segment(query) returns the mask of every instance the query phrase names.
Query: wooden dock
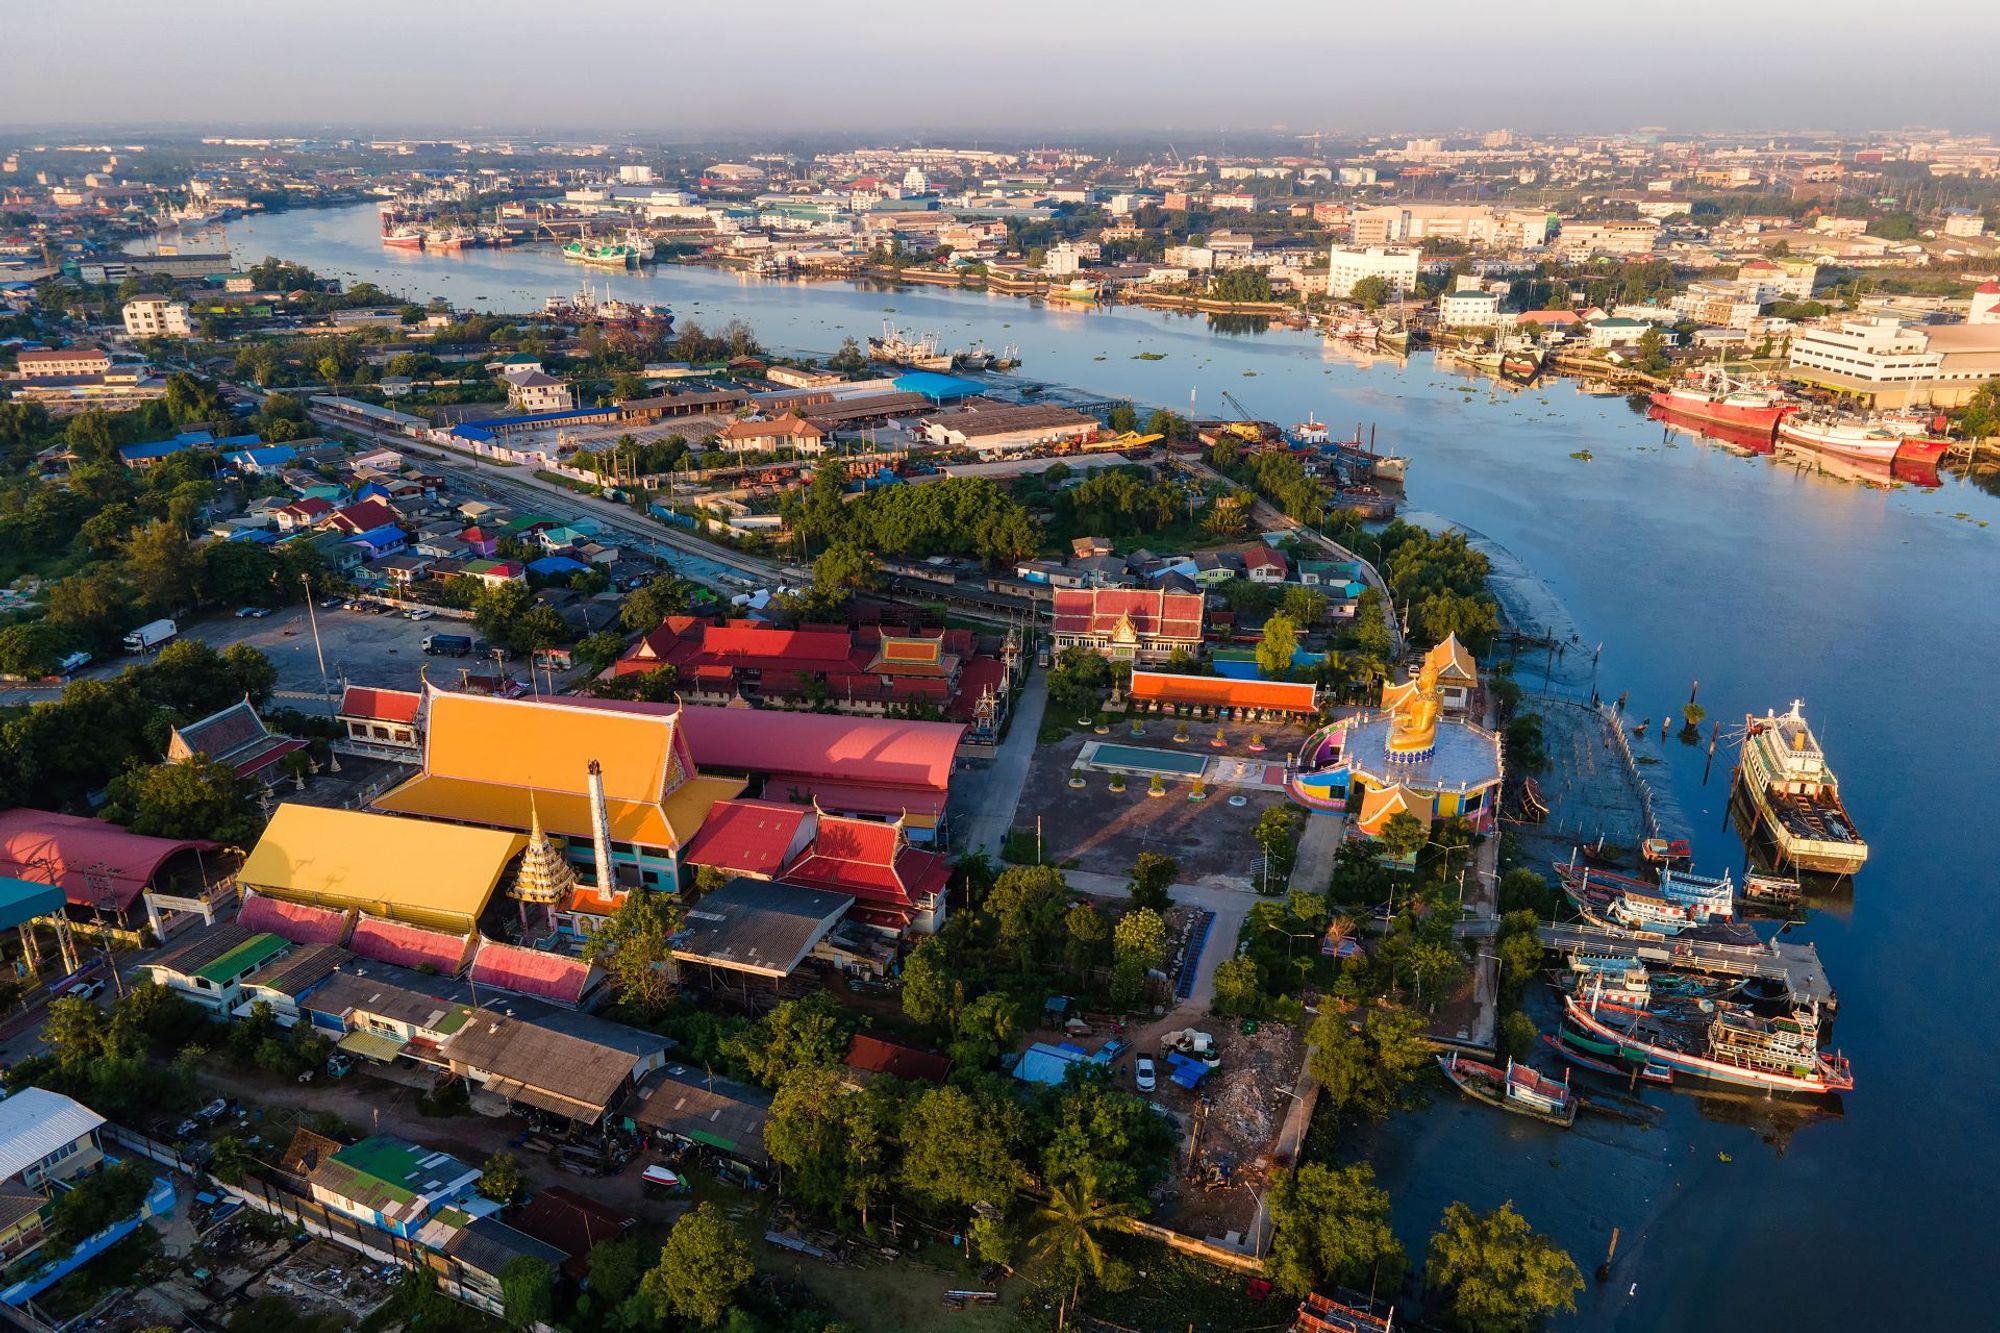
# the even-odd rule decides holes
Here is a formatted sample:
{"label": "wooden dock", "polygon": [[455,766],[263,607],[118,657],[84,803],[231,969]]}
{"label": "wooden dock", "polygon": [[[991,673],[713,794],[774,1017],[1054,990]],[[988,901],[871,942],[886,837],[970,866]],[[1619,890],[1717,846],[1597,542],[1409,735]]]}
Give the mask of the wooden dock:
{"label": "wooden dock", "polygon": [[1582,951],[1610,954],[1632,954],[1644,963],[1727,976],[1784,979],[1796,1000],[1830,1009],[1836,1006],[1836,997],[1813,944],[1774,940],[1764,947],[1751,947],[1627,932],[1578,923],[1540,926],[1538,932],[1545,948],[1565,955]]}

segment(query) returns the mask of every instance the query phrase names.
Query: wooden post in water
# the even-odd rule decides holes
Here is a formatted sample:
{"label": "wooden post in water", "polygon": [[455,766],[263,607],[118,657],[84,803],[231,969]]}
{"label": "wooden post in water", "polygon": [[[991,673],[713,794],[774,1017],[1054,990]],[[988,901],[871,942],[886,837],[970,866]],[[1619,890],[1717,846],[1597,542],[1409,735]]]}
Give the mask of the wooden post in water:
{"label": "wooden post in water", "polygon": [[1703,784],[1707,784],[1710,775],[1719,737],[1720,720],[1713,723],[1705,762]]}
{"label": "wooden post in water", "polygon": [[1605,1259],[1598,1267],[1595,1274],[1597,1281],[1601,1283],[1608,1281],[1610,1274],[1610,1270],[1619,1239],[1620,1229],[1614,1225]]}

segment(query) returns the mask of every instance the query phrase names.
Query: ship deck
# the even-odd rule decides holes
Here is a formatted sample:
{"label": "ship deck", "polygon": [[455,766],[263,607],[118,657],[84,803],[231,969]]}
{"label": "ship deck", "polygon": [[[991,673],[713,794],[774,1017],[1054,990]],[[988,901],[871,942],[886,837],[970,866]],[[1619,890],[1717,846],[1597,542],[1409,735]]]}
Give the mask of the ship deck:
{"label": "ship deck", "polygon": [[1813,944],[1775,940],[1767,946],[1745,946],[1709,940],[1648,936],[1581,923],[1541,926],[1538,932],[1545,948],[1566,955],[1578,953],[1631,955],[1646,963],[1728,976],[1768,978],[1785,981],[1796,1001],[1833,1008],[1837,999]]}

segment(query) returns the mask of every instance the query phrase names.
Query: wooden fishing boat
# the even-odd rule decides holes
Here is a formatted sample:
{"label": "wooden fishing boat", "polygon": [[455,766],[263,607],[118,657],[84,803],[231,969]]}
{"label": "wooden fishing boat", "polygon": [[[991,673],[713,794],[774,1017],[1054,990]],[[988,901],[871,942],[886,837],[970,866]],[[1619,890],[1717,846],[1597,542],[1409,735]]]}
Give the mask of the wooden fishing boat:
{"label": "wooden fishing boat", "polygon": [[1677,1072],[1733,1086],[1814,1095],[1851,1090],[1855,1083],[1847,1058],[1818,1049],[1818,1012],[1800,1009],[1776,1018],[1762,1018],[1739,1005],[1715,1005],[1712,1013],[1674,1017],[1647,1008],[1598,999],[1567,996],[1564,1002],[1569,1020],[1581,1031],[1601,1041],[1614,1043],[1624,1059],[1659,1063]]}
{"label": "wooden fishing boat", "polygon": [[1473,1099],[1567,1129],[1574,1123],[1577,1106],[1576,1096],[1566,1082],[1558,1082],[1510,1059],[1504,1068],[1466,1058],[1455,1051],[1438,1055],[1438,1063],[1448,1079]]}
{"label": "wooden fishing boat", "polygon": [[1653,1062],[1641,1065],[1621,1064],[1610,1052],[1610,1043],[1597,1043],[1606,1050],[1595,1055],[1586,1053],[1583,1042],[1571,1030],[1563,1029],[1561,1036],[1542,1034],[1541,1041],[1571,1066],[1626,1080],[1636,1071],[1640,1080],[1663,1085],[1672,1085],[1673,1070]]}

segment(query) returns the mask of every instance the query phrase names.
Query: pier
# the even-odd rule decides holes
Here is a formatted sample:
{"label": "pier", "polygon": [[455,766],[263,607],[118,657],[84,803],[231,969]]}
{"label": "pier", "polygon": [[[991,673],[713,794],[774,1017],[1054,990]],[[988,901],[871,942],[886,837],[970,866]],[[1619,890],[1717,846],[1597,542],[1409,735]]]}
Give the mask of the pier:
{"label": "pier", "polygon": [[1762,948],[1633,933],[1577,923],[1539,926],[1538,933],[1545,949],[1565,955],[1583,951],[1611,954],[1632,954],[1645,963],[1726,976],[1771,978],[1785,981],[1795,999],[1832,1010],[1838,1002],[1813,944],[1774,940]]}

